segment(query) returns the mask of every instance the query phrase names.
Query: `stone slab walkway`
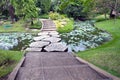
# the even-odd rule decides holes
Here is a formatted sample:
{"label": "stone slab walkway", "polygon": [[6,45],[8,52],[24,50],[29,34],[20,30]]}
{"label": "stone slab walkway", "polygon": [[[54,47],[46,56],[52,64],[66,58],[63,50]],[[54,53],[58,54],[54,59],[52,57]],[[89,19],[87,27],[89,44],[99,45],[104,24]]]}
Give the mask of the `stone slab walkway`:
{"label": "stone slab walkway", "polygon": [[61,43],[61,39],[58,33],[58,32],[54,31],[56,30],[54,23],[50,20],[43,20],[43,27],[41,32],[37,34],[39,35],[33,39],[36,42],[31,43],[29,48],[25,49],[28,51],[25,56],[25,59],[22,65],[23,66],[20,66],[19,70],[16,76],[15,80],[111,80],[111,79],[107,77],[102,74],[99,73],[90,67],[89,65],[82,62],[75,58],[72,54],[65,52],[67,50],[67,46]]}
{"label": "stone slab walkway", "polygon": [[109,80],[108,78],[104,76],[99,74],[88,66],[88,65],[81,62],[76,59],[71,54],[64,52],[29,52],[26,54],[26,58],[24,63],[20,69],[18,74],[16,78],[16,80]]}

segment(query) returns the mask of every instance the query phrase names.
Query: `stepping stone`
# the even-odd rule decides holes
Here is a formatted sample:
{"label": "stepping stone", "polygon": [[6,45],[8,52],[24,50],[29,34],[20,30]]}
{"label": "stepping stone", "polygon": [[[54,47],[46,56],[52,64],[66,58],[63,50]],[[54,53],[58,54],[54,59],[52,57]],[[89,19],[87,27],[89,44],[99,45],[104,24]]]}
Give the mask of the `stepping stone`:
{"label": "stepping stone", "polygon": [[43,49],[41,48],[27,48],[26,51],[41,51]]}
{"label": "stepping stone", "polygon": [[57,34],[53,34],[55,35],[50,35],[50,36],[59,38],[61,36]]}
{"label": "stepping stone", "polygon": [[61,43],[51,43],[51,44],[45,47],[44,50],[46,50],[48,52],[56,51],[60,51],[65,52],[63,51],[67,50],[68,47],[65,45]]}
{"label": "stepping stone", "polygon": [[43,35],[41,36],[45,35],[48,35],[48,32],[42,32],[38,33],[38,35]]}
{"label": "stepping stone", "polygon": [[51,36],[47,35],[43,35],[43,36],[34,37],[35,42],[36,41],[39,41],[45,38],[49,38]]}
{"label": "stepping stone", "polygon": [[50,35],[54,35],[55,33],[55,35],[60,33],[56,32],[58,31],[53,31],[49,32]]}
{"label": "stepping stone", "polygon": [[56,29],[44,29],[41,31],[56,31]]}
{"label": "stepping stone", "polygon": [[42,41],[55,42],[59,42],[61,39],[62,38],[50,37],[48,38],[44,38]]}
{"label": "stepping stone", "polygon": [[37,41],[39,42],[34,42],[29,45],[30,47],[35,48],[41,48],[45,46],[49,45],[49,42]]}

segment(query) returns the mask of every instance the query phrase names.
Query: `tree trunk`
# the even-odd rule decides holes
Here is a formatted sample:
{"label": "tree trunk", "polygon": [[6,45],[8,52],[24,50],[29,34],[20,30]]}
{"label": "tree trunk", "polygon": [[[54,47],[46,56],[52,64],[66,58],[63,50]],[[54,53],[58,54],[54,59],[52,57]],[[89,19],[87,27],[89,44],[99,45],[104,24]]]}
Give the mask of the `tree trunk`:
{"label": "tree trunk", "polygon": [[33,19],[32,17],[31,19],[31,25],[33,25],[34,24]]}
{"label": "tree trunk", "polygon": [[105,12],[105,19],[107,19],[107,14]]}
{"label": "tree trunk", "polygon": [[110,17],[111,19],[115,18],[115,14],[113,14],[114,9],[111,9],[110,13]]}
{"label": "tree trunk", "polygon": [[15,21],[15,10],[13,6],[11,5],[9,5],[9,12],[11,19],[12,23],[16,22]]}

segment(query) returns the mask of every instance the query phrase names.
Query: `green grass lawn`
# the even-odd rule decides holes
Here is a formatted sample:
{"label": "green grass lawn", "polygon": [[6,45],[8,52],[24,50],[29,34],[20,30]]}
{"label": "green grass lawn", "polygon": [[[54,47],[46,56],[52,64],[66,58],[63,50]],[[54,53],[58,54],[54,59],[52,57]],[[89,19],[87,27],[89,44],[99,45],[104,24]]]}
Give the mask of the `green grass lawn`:
{"label": "green grass lawn", "polygon": [[[3,22],[5,23],[2,25],[0,25],[0,32],[25,32],[24,21],[22,20],[19,21],[14,23],[15,24],[10,24],[10,21]],[[7,28],[3,26],[7,26],[5,25],[10,25],[12,27],[7,27]]]}
{"label": "green grass lawn", "polygon": [[[33,29],[41,29],[42,25],[40,21],[39,23],[37,19],[34,20],[34,24],[32,26],[29,21],[28,24],[26,21],[21,19],[20,21],[19,19],[19,21],[12,24],[10,23],[12,22],[8,21],[4,22],[4,24],[0,25],[0,33],[7,32],[33,32],[34,34],[34,31],[28,30],[26,30],[26,28]],[[7,26],[8,26],[8,27],[4,27]],[[9,26],[10,26],[11,27],[9,27]]]}
{"label": "green grass lawn", "polygon": [[108,20],[100,22],[98,22],[97,21],[96,26],[99,28],[107,31],[112,34],[113,38],[113,40],[110,40],[112,41],[106,43],[99,47],[95,49],[93,49],[86,51],[82,52],[78,52],[78,54],[77,55],[82,58],[96,65],[112,74],[116,76],[120,77],[120,19],[117,19],[114,23],[114,20]]}
{"label": "green grass lawn", "polygon": [[0,50],[0,80],[2,76],[3,77],[10,73],[20,60],[23,56],[23,52],[17,51],[10,51]]}

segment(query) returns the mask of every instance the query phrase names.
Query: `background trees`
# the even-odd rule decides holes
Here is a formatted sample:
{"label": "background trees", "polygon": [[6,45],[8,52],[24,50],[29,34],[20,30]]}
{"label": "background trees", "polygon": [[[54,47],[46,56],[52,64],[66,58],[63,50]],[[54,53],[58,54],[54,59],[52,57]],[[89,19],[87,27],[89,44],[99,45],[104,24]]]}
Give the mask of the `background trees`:
{"label": "background trees", "polygon": [[50,11],[51,1],[52,0],[37,0],[36,2],[36,6],[40,8],[41,10],[41,14],[48,13]]}
{"label": "background trees", "polygon": [[83,18],[87,18],[90,16],[87,16],[91,13],[94,6],[95,5],[94,0],[61,0],[61,2],[59,6],[60,6],[61,13],[62,12],[66,14],[70,17],[74,17],[72,18],[77,19],[83,20]]}
{"label": "background trees", "polygon": [[10,3],[13,7],[15,10],[15,14],[17,17],[30,18],[31,18],[31,19],[41,15],[42,14],[46,14],[50,12],[50,11],[57,12],[64,14],[65,14],[69,17],[73,17],[74,19],[78,19],[83,20],[81,19],[91,18],[91,16],[93,16],[97,14],[105,14],[105,18],[107,14],[109,14],[111,18],[112,16],[114,17],[113,13],[120,12],[120,0],[0,0],[0,15],[4,15],[8,17],[9,16],[9,12],[8,3]]}
{"label": "background trees", "polygon": [[96,9],[98,12],[99,13],[105,14],[105,18],[107,13],[108,14],[109,14],[111,18],[115,16],[112,16],[115,14],[113,13],[119,12],[120,8],[119,9],[120,5],[120,0],[96,0]]}

